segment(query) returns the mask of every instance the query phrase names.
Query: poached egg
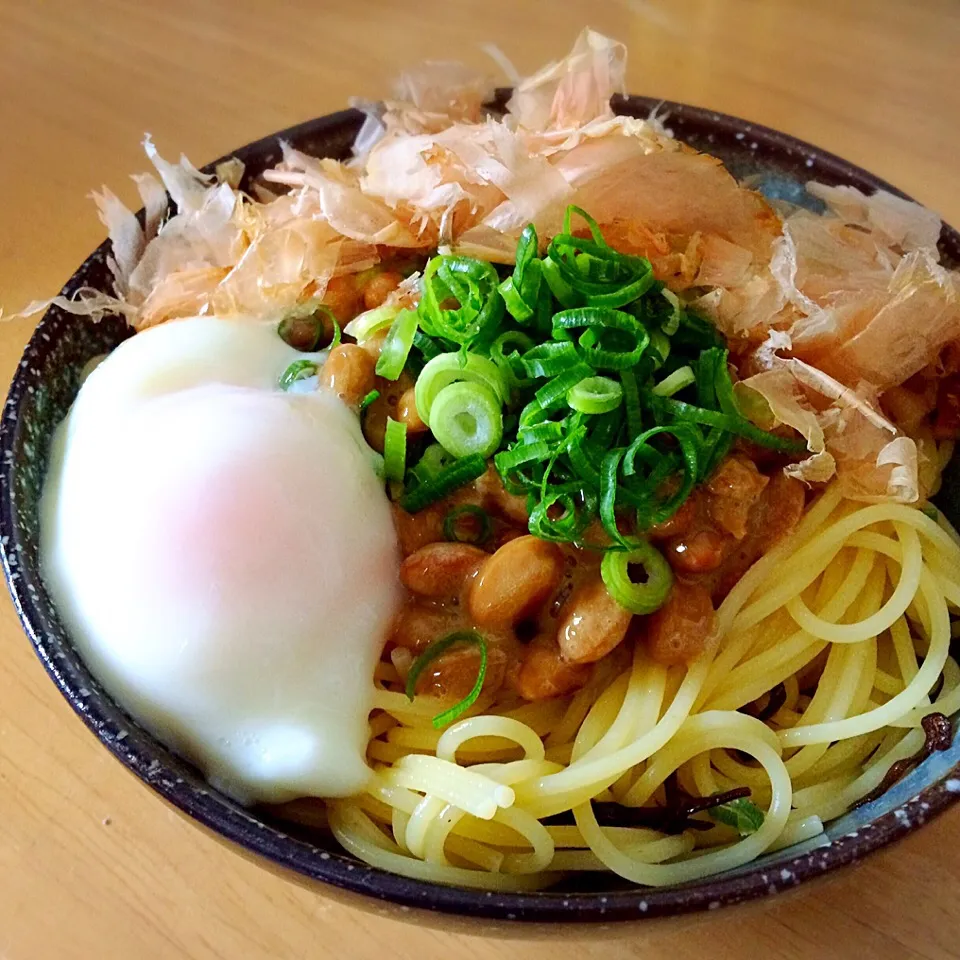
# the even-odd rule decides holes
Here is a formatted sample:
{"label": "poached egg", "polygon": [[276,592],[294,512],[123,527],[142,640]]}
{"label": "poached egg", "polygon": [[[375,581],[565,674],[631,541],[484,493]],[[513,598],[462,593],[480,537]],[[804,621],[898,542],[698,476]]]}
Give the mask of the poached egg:
{"label": "poached egg", "polygon": [[300,355],[280,339],[273,324],[200,317],[167,322],[126,340],[90,373],[54,439],[41,505],[41,568],[57,610],[92,672],[135,719],[202,770],[212,783],[243,802],[280,802],[300,796],[342,797],[362,791],[371,773],[365,762],[374,669],[400,598],[397,543],[387,499],[355,414],[327,390],[287,394],[276,387],[281,372]]}

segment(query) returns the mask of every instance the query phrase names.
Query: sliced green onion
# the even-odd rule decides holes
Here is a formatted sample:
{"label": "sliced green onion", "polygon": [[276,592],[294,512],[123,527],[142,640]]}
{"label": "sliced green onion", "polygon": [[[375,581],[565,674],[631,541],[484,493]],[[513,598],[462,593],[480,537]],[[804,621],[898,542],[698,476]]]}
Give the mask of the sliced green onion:
{"label": "sliced green onion", "polygon": [[543,441],[518,445],[509,450],[497,454],[494,459],[495,464],[499,472],[504,475],[523,465],[533,462],[547,459],[550,455],[550,447]]}
{"label": "sliced green onion", "polygon": [[415,383],[415,400],[419,416],[429,427],[432,407],[437,395],[446,387],[456,382],[476,382],[488,387],[502,406],[508,399],[508,391],[503,374],[491,359],[472,353],[466,354],[465,359],[459,352],[440,354],[429,361],[424,367]]}
{"label": "sliced green onion", "polygon": [[523,332],[514,330],[505,332],[497,337],[490,346],[490,357],[500,370],[511,392],[530,385],[530,379],[524,375],[525,371],[521,362],[521,351],[527,351],[534,346],[533,339]]}
{"label": "sliced green onion", "polygon": [[672,343],[676,346],[686,349],[701,350],[711,347],[723,347],[724,343],[722,336],[714,326],[707,320],[695,314],[684,311],[680,316],[679,325],[676,333],[671,335]]}
{"label": "sliced green onion", "polygon": [[[606,243],[595,220],[579,207],[569,206],[566,212],[563,232],[552,239],[544,261],[543,274],[555,296],[565,306],[582,305],[615,308],[629,304],[644,294],[655,282],[650,261],[644,258],[618,253]],[[591,241],[575,237],[570,233],[573,214],[579,216],[586,221],[591,234]]]}
{"label": "sliced green onion", "polygon": [[407,428],[405,424],[388,417],[387,420],[384,441],[384,474],[386,479],[399,482],[403,480],[405,472],[406,456],[406,434]]}
{"label": "sliced green onion", "polygon": [[621,404],[623,392],[621,384],[607,377],[597,376],[583,379],[568,391],[566,398],[569,405],[572,409],[585,414],[599,414],[606,413],[615,409]]}
{"label": "sliced green onion", "polygon": [[632,437],[637,435],[642,429],[642,418],[636,374],[629,370],[622,370],[620,374],[626,417],[628,434]]}
{"label": "sliced green onion", "polygon": [[558,264],[552,257],[543,261],[542,270],[542,277],[553,296],[565,307],[572,307],[582,303],[582,299],[570,284],[566,281],[561,272]]}
{"label": "sliced green onion", "polygon": [[662,413],[669,413],[678,420],[718,427],[727,432],[744,438],[760,446],[786,453],[801,453],[806,447],[804,442],[782,437],[762,430],[742,417],[696,406],[672,398],[660,397],[650,394],[655,401],[654,406]]}
{"label": "sliced green onion", "polygon": [[343,332],[352,337],[359,343],[363,343],[391,325],[402,309],[399,305],[387,303],[358,315],[345,326]]}
{"label": "sliced green onion", "polygon": [[[689,424],[676,423],[650,429],[639,435],[624,452],[622,469],[626,481],[621,489],[622,498],[638,509],[638,520],[644,528],[663,522],[673,516],[691,493],[700,476],[700,436],[697,428]],[[651,446],[651,438],[670,434],[676,441],[680,449],[680,456],[669,456]],[[675,493],[665,499],[661,499],[660,488],[664,481],[676,473],[682,473],[681,481]],[[641,477],[637,468],[637,460],[648,467],[645,476]],[[631,478],[637,478],[639,482],[631,483]]]}
{"label": "sliced green onion", "polygon": [[498,448],[502,438],[503,422],[500,402],[491,389],[480,383],[457,382],[446,386],[436,395],[430,410],[430,427],[438,442],[456,458],[477,454],[484,457],[490,457]]}
{"label": "sliced green onion", "polygon": [[[549,490],[541,493],[541,498],[531,511],[528,526],[530,533],[542,539],[560,542],[577,542],[596,514],[596,496],[584,485],[572,483],[562,487]],[[550,516],[558,508],[563,512],[558,515]]]}
{"label": "sliced green onion", "polygon": [[607,414],[596,415],[587,423],[589,444],[596,451],[605,451],[611,448],[616,443],[620,433],[624,431],[625,427],[622,412],[619,408]]}
{"label": "sliced green onion", "polygon": [[[606,552],[601,562],[601,575],[609,593],[621,606],[635,614],[645,615],[653,612],[663,605],[666,600],[673,582],[673,573],[667,561],[655,547],[642,540],[639,545],[628,551],[612,550]],[[646,573],[646,583],[636,583],[630,578],[630,565],[641,565]]]}
{"label": "sliced green onion", "polygon": [[418,310],[421,326],[428,335],[440,337],[465,346],[482,337],[492,337],[500,323],[504,312],[504,303],[499,291],[499,278],[494,267],[489,263],[466,257],[452,256],[436,256],[427,263],[422,282],[422,294]]}
{"label": "sliced green onion", "polygon": [[707,812],[711,819],[735,828],[741,836],[746,836],[757,832],[763,825],[765,818],[765,814],[758,806],[748,799],[742,798],[710,808]]}
{"label": "sliced green onion", "polygon": [[552,318],[553,334],[556,339],[569,339],[573,330],[585,328],[590,337],[581,336],[579,340],[581,358],[596,369],[609,370],[628,369],[636,365],[650,342],[650,337],[635,317],[623,311],[602,307],[592,306],[558,312]]}
{"label": "sliced green onion", "polygon": [[538,247],[538,239],[534,224],[529,224],[522,232],[517,245],[514,274],[500,284],[499,289],[505,303],[507,311],[521,324],[526,324],[533,318],[537,309],[542,278],[542,263],[537,259]]}
{"label": "sliced green onion", "polygon": [[376,365],[376,374],[394,382],[398,379],[404,368],[417,331],[418,319],[416,311],[407,309],[400,312],[394,320],[383,343],[380,355]]}
{"label": "sliced green onion", "polygon": [[408,512],[415,513],[440,499],[461,486],[480,477],[487,469],[486,459],[478,454],[456,460],[453,464],[442,469],[430,479],[419,483],[411,490],[405,493],[400,502],[401,507]]}
{"label": "sliced green onion", "polygon": [[500,293],[504,301],[506,309],[519,323],[526,323],[534,314],[534,309],[527,305],[523,298],[517,291],[514,277],[510,276],[499,285]]}
{"label": "sliced green onion", "polygon": [[670,304],[671,310],[670,316],[662,322],[661,327],[664,334],[668,336],[673,336],[679,329],[682,312],[682,308],[678,297],[671,291],[664,286],[660,291],[661,296]]}
{"label": "sliced green onion", "polygon": [[414,334],[413,344],[416,349],[419,350],[425,362],[429,362],[430,360],[444,352],[443,348],[432,338],[428,336],[418,329]]}
{"label": "sliced green onion", "polygon": [[740,412],[728,366],[728,351],[720,348],[711,348],[701,353],[700,365],[713,388],[720,410],[731,415],[739,416]]}
{"label": "sliced green onion", "polygon": [[537,390],[533,398],[521,411],[519,421],[522,428],[544,420],[553,412],[565,404],[567,391],[585,378],[592,375],[593,371],[584,364],[579,364],[555,377]]}
{"label": "sliced green onion", "polygon": [[534,347],[534,341],[529,335],[521,331],[514,330],[505,332],[497,337],[491,345],[490,350],[490,357],[495,360],[500,359],[504,360],[508,359],[508,350],[512,347],[511,355],[515,355],[519,352],[529,350]]}
{"label": "sliced green onion", "polygon": [[417,681],[428,665],[452,647],[461,644],[476,644],[480,651],[480,662],[476,682],[465,698],[452,707],[433,717],[432,724],[438,730],[457,719],[475,703],[481,693],[487,670],[487,646],[482,636],[475,631],[466,630],[456,632],[431,642],[413,662],[408,673],[405,687],[406,695],[411,701],[415,698]]}
{"label": "sliced green onion", "polygon": [[455,458],[450,454],[438,443],[433,443],[425,449],[418,464],[413,469],[418,479],[425,481],[432,479],[443,470],[455,462]]}
{"label": "sliced green onion", "polygon": [[[465,543],[477,545],[485,543],[491,537],[493,526],[490,516],[481,507],[469,504],[465,504],[451,509],[446,515],[443,525],[444,536],[448,541]],[[476,524],[476,529],[463,532],[464,519]]]}
{"label": "sliced green onion", "polygon": [[359,410],[361,413],[375,401],[380,397],[380,390],[373,389],[366,394],[360,404]]}
{"label": "sliced green onion", "polygon": [[621,533],[618,525],[616,513],[618,486],[618,476],[625,449],[618,448],[608,452],[603,459],[600,470],[600,491],[599,512],[602,525],[612,541],[626,548],[634,547],[638,541]]}
{"label": "sliced green onion", "polygon": [[576,347],[570,341],[543,343],[530,349],[519,358],[526,372],[532,377],[537,378],[556,376],[580,362]]}
{"label": "sliced green onion", "polygon": [[526,444],[541,442],[558,443],[562,441],[566,434],[566,428],[564,423],[548,420],[542,422],[518,427],[518,439],[521,443]]}
{"label": "sliced green onion", "polygon": [[658,358],[657,367],[663,366],[670,354],[671,346],[670,341],[666,335],[660,330],[654,330],[650,335],[650,344],[651,352],[655,352]]}
{"label": "sliced green onion", "polygon": [[318,366],[316,362],[306,359],[300,359],[294,361],[284,370],[279,379],[278,384],[282,389],[287,390],[294,383],[301,380],[307,379],[317,374],[318,370]]}
{"label": "sliced green onion", "polygon": [[690,365],[685,365],[667,376],[652,388],[652,394],[663,397],[669,397],[696,382],[696,377]]}
{"label": "sliced green onion", "polygon": [[600,473],[594,464],[593,451],[586,448],[586,428],[582,427],[567,440],[567,453],[572,466],[579,477],[595,488],[601,485]]}
{"label": "sliced green onion", "polygon": [[[494,265],[462,256],[436,256],[427,263],[416,315],[367,311],[360,335],[393,322],[376,369],[380,376],[398,377],[403,369],[420,370],[415,387],[417,410],[437,440],[407,473],[403,505],[416,511],[483,473],[490,455],[508,492],[526,496],[531,533],[549,539],[582,543],[584,532],[598,515],[617,552],[647,549],[643,531],[675,514],[695,486],[711,474],[739,436],[783,452],[799,452],[804,445],[764,431],[745,416],[737,401],[723,339],[709,322],[686,310],[683,300],[655,279],[648,259],[619,253],[606,242],[596,221],[579,207],[567,207],[562,232],[553,237],[541,259],[535,227],[528,225],[518,241],[512,274],[501,282]],[[575,236],[574,220],[585,222],[589,236]],[[675,399],[684,390],[690,402]],[[399,470],[391,458],[391,476]]]}
{"label": "sliced green onion", "polygon": [[710,477],[732,448],[736,439],[735,435],[718,427],[708,431],[701,449],[698,482],[702,482]]}

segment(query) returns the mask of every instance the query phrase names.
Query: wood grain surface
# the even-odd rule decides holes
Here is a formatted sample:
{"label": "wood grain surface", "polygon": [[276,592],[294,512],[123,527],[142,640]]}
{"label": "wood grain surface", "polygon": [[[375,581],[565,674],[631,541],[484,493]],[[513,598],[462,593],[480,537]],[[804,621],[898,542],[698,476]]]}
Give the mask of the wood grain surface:
{"label": "wood grain surface", "polygon": [[[132,200],[129,174],[145,167],[138,143],[147,129],[167,155],[183,150],[198,164],[288,124],[343,107],[349,95],[379,96],[400,67],[427,58],[484,62],[481,42],[496,42],[523,72],[565,52],[582,25],[589,24],[629,44],[629,90],[703,105],[783,129],[863,165],[960,224],[960,5],[954,0],[572,0],[308,0],[259,3],[254,0],[0,0],[0,302],[10,312],[56,291],[103,235],[86,194],[102,182]],[[587,930],[557,944],[455,933],[373,916],[316,894],[240,856],[174,814],[106,753],[61,699],[29,648],[5,596],[0,603],[0,959],[5,960],[154,960],[158,958],[425,960],[564,957],[579,960],[614,957],[727,960],[870,957],[880,960],[960,957],[960,809],[833,880],[782,898],[689,922],[632,928],[627,938],[611,941]],[[33,324],[16,320],[0,328],[0,376],[9,378]]]}

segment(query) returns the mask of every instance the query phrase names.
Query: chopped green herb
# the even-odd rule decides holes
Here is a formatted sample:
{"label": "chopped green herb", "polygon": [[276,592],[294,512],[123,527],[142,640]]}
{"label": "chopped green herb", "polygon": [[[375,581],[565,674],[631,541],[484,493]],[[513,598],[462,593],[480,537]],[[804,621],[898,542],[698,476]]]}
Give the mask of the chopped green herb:
{"label": "chopped green herb", "polygon": [[746,836],[754,833],[762,827],[765,817],[764,813],[758,806],[748,799],[738,799],[710,808],[708,812],[709,816],[716,821],[735,828],[741,836]]}
{"label": "chopped green herb", "polygon": [[[801,454],[805,444],[793,434],[771,433],[755,425],[738,406],[723,339],[709,322],[693,314],[683,299],[655,279],[649,260],[615,251],[605,240],[596,221],[580,208],[568,207],[561,232],[550,240],[543,254],[535,228],[530,224],[519,237],[512,273],[464,256],[436,256],[426,266],[415,324],[393,326],[411,370],[421,369],[415,385],[416,409],[447,457],[441,469],[428,470],[427,457],[408,470],[403,507],[419,510],[483,473],[485,458],[492,457],[507,491],[527,498],[530,533],[545,539],[582,544],[599,519],[615,551],[648,550],[643,533],[677,513],[697,483],[706,481],[739,437],[785,455]],[[654,598],[664,599],[668,589],[642,590],[622,574],[620,557],[607,562],[607,575],[624,602],[650,610]],[[404,364],[384,360],[377,371],[398,373]]]}
{"label": "chopped green herb", "polygon": [[318,365],[313,361],[304,359],[294,361],[284,370],[279,379],[278,384],[282,389],[287,390],[294,383],[301,380],[307,379],[315,375],[318,370]]}
{"label": "chopped green herb", "polygon": [[361,402],[359,409],[361,413],[376,400],[380,397],[380,391],[375,389],[367,393]]}
{"label": "chopped green herb", "polygon": [[415,698],[417,681],[428,665],[451,648],[458,645],[473,644],[479,646],[480,658],[477,679],[471,691],[458,703],[434,717],[432,721],[433,726],[438,729],[450,724],[470,708],[476,701],[481,693],[487,670],[487,646],[482,636],[475,631],[466,630],[453,633],[432,642],[425,649],[412,663],[406,679],[405,690],[407,696],[411,701]]}

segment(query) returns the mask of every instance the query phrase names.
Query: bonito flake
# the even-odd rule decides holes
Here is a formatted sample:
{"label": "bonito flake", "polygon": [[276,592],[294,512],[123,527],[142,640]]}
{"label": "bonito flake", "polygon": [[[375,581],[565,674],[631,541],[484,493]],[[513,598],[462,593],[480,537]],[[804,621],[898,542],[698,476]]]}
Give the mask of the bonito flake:
{"label": "bonito flake", "polygon": [[491,107],[496,85],[490,77],[454,62],[429,63],[401,75],[387,101],[357,103],[366,115],[350,160],[318,159],[282,143],[282,160],[242,190],[243,164],[230,160],[212,176],[201,173],[183,156],[176,164],[163,159],[148,136],[143,145],[156,173],[134,177],[145,211],[144,224],[106,187],[94,197],[111,239],[112,291],[83,290],[72,300],[50,301],[91,318],[120,312],[137,330],[184,315],[278,318],[299,305],[322,297],[332,279],[366,271],[396,250],[425,256],[441,249],[509,265],[523,227],[534,222],[542,243],[561,230],[568,204],[590,211],[613,247],[650,258],[656,276],[689,307],[709,316],[727,337],[742,378],[739,394],[765,425],[785,424],[805,436],[810,456],[787,471],[812,484],[839,476],[846,493],[859,499],[913,501],[926,493],[918,477],[918,444],[882,412],[882,394],[935,363],[945,346],[960,339],[960,279],[941,265],[936,244],[942,227],[936,214],[883,190],[869,196],[854,188],[810,184],[807,191],[827,208],[822,215],[800,208],[779,215],[760,194],[737,182],[718,160],[673,139],[659,119],[618,116],[610,98],[625,91],[626,47],[589,29],[582,32],[568,55],[527,77],[511,76],[514,90],[504,112]]}

